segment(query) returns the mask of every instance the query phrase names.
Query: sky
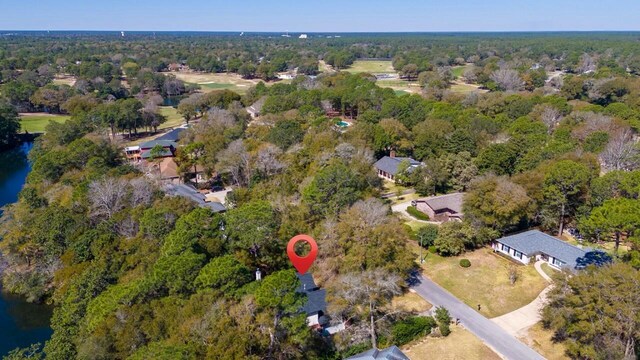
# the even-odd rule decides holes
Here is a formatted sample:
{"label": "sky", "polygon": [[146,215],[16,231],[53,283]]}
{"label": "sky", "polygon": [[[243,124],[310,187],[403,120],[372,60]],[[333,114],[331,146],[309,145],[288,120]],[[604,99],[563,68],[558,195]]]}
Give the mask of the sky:
{"label": "sky", "polygon": [[326,32],[419,32],[442,31],[553,31],[640,30],[640,1],[636,0],[409,0],[224,0],[0,0],[0,30],[74,30],[165,31]]}

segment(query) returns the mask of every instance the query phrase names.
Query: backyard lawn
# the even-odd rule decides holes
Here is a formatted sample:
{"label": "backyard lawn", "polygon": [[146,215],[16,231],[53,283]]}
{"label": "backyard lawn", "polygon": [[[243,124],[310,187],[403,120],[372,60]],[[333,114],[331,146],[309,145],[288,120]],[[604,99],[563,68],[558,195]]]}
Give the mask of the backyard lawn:
{"label": "backyard lawn", "polygon": [[62,123],[69,119],[71,116],[63,115],[57,115],[42,113],[30,113],[26,114],[21,114],[20,117],[21,131],[26,131],[30,133],[44,132],[46,127],[49,123],[51,121]]}
{"label": "backyard lawn", "polygon": [[526,333],[518,337],[521,341],[531,347],[549,360],[564,360],[569,359],[565,354],[566,348],[564,344],[552,341],[553,331],[544,329],[541,323],[538,323],[526,330]]}
{"label": "backyard lawn", "polygon": [[470,332],[459,326],[451,325],[452,332],[449,336],[442,338],[427,337],[416,342],[408,344],[402,348],[403,352],[412,360],[432,359],[449,360],[500,360],[499,356],[486,346],[476,337]]}
{"label": "backyard lawn", "polygon": [[344,70],[352,73],[369,73],[373,74],[388,73],[396,73],[392,65],[392,60],[384,60],[380,61],[376,60],[357,60],[348,68]]}
{"label": "backyard lawn", "polygon": [[161,106],[159,112],[167,118],[167,121],[159,126],[159,129],[163,129],[176,127],[184,124],[185,122],[184,118],[178,113],[176,109],[170,106]]}
{"label": "backyard lawn", "polygon": [[[537,272],[533,266],[517,265],[521,275],[514,285],[510,284],[508,276],[508,267],[514,263],[495,254],[489,248],[484,248],[456,257],[442,257],[435,254],[428,254],[422,267],[424,274],[450,292],[471,307],[477,310],[477,304],[481,305],[480,313],[489,318],[497,317],[517,309],[533,301],[548,284]],[[471,267],[463,268],[458,264],[462,258],[470,259]],[[414,253],[418,253],[417,244],[412,244],[415,248]]]}

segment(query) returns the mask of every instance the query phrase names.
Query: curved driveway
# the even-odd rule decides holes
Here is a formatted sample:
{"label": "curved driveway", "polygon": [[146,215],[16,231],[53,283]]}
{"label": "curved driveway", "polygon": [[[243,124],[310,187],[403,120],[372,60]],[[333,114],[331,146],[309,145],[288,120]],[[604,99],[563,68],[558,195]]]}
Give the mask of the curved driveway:
{"label": "curved driveway", "polygon": [[479,338],[487,345],[504,358],[511,360],[541,360],[546,359],[532,349],[528,347],[508,333],[495,323],[483,316],[432,281],[419,274],[413,280],[412,288],[423,298],[435,306],[442,306],[448,309],[452,317],[460,319],[463,326]]}

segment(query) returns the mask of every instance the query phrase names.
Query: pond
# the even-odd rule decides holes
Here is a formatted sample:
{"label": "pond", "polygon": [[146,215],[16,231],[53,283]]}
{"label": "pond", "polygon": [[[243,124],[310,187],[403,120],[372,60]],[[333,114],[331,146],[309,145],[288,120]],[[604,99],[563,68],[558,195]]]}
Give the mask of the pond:
{"label": "pond", "polygon": [[181,100],[185,98],[185,96],[167,96],[163,98],[163,101],[162,106],[166,106],[177,107]]}
{"label": "pond", "polygon": [[[52,333],[50,326],[50,320],[52,313],[52,307],[44,305],[26,303],[24,299],[0,291],[0,356],[4,356],[11,350],[17,347],[25,347],[33,343],[43,343],[49,339]],[[26,157],[32,147],[33,143],[24,143],[21,147],[8,151],[0,152],[0,207],[17,201],[18,195],[24,184],[31,167]]]}

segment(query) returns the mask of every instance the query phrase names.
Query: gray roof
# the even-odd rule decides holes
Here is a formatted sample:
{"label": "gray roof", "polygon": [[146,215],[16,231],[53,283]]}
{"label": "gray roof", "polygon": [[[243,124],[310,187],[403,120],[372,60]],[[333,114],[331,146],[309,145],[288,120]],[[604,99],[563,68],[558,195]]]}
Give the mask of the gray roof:
{"label": "gray roof", "polygon": [[402,161],[408,160],[411,166],[418,166],[422,164],[418,161],[407,157],[393,157],[385,156],[376,162],[374,165],[378,170],[381,170],[392,175],[396,175],[399,166]]}
{"label": "gray roof", "polygon": [[218,202],[206,202],[201,206],[210,208],[213,212],[217,212],[217,213],[226,211],[226,208],[222,203]]}
{"label": "gray roof", "polygon": [[171,195],[180,196],[191,199],[195,202],[201,207],[210,209],[215,212],[223,212],[227,210],[224,205],[218,202],[205,202],[206,197],[202,194],[197,191],[192,185],[182,184],[174,185],[176,184],[167,184],[165,187],[167,193]]}
{"label": "gray roof", "polygon": [[267,96],[264,96],[262,97],[247,108],[248,111],[254,113],[258,115],[260,114],[265,103],[267,98]]}
{"label": "gray roof", "polygon": [[304,294],[307,296],[307,300],[302,309],[308,316],[317,313],[326,311],[327,304],[326,301],[326,289],[319,289],[310,273],[300,274],[296,273],[301,283],[300,287],[296,291]]}
{"label": "gray roof", "polygon": [[390,347],[382,350],[372,349],[367,351],[350,357],[345,360],[377,360],[381,359],[388,360],[411,360],[396,346],[394,345]]}
{"label": "gray roof", "polygon": [[464,196],[464,193],[454,193],[450,194],[431,197],[417,200],[417,202],[422,202],[426,203],[429,207],[435,211],[449,209],[457,213],[462,213],[462,209]]}
{"label": "gray roof", "polygon": [[140,145],[140,149],[144,150],[145,149],[150,149],[157,145],[160,145],[164,147],[172,147],[176,149],[177,145],[175,141],[167,140],[163,140],[155,139],[157,140],[152,140],[144,143]]}
{"label": "gray roof", "polygon": [[179,135],[187,128],[176,128],[166,133],[155,139],[157,141],[161,141],[166,140],[175,142],[179,140]]}
{"label": "gray roof", "polygon": [[587,251],[569,244],[561,240],[546,234],[537,230],[528,231],[508,236],[496,240],[496,241],[523,253],[528,256],[532,256],[541,253],[551,256],[560,260],[570,267],[575,268],[577,259],[585,256]]}

